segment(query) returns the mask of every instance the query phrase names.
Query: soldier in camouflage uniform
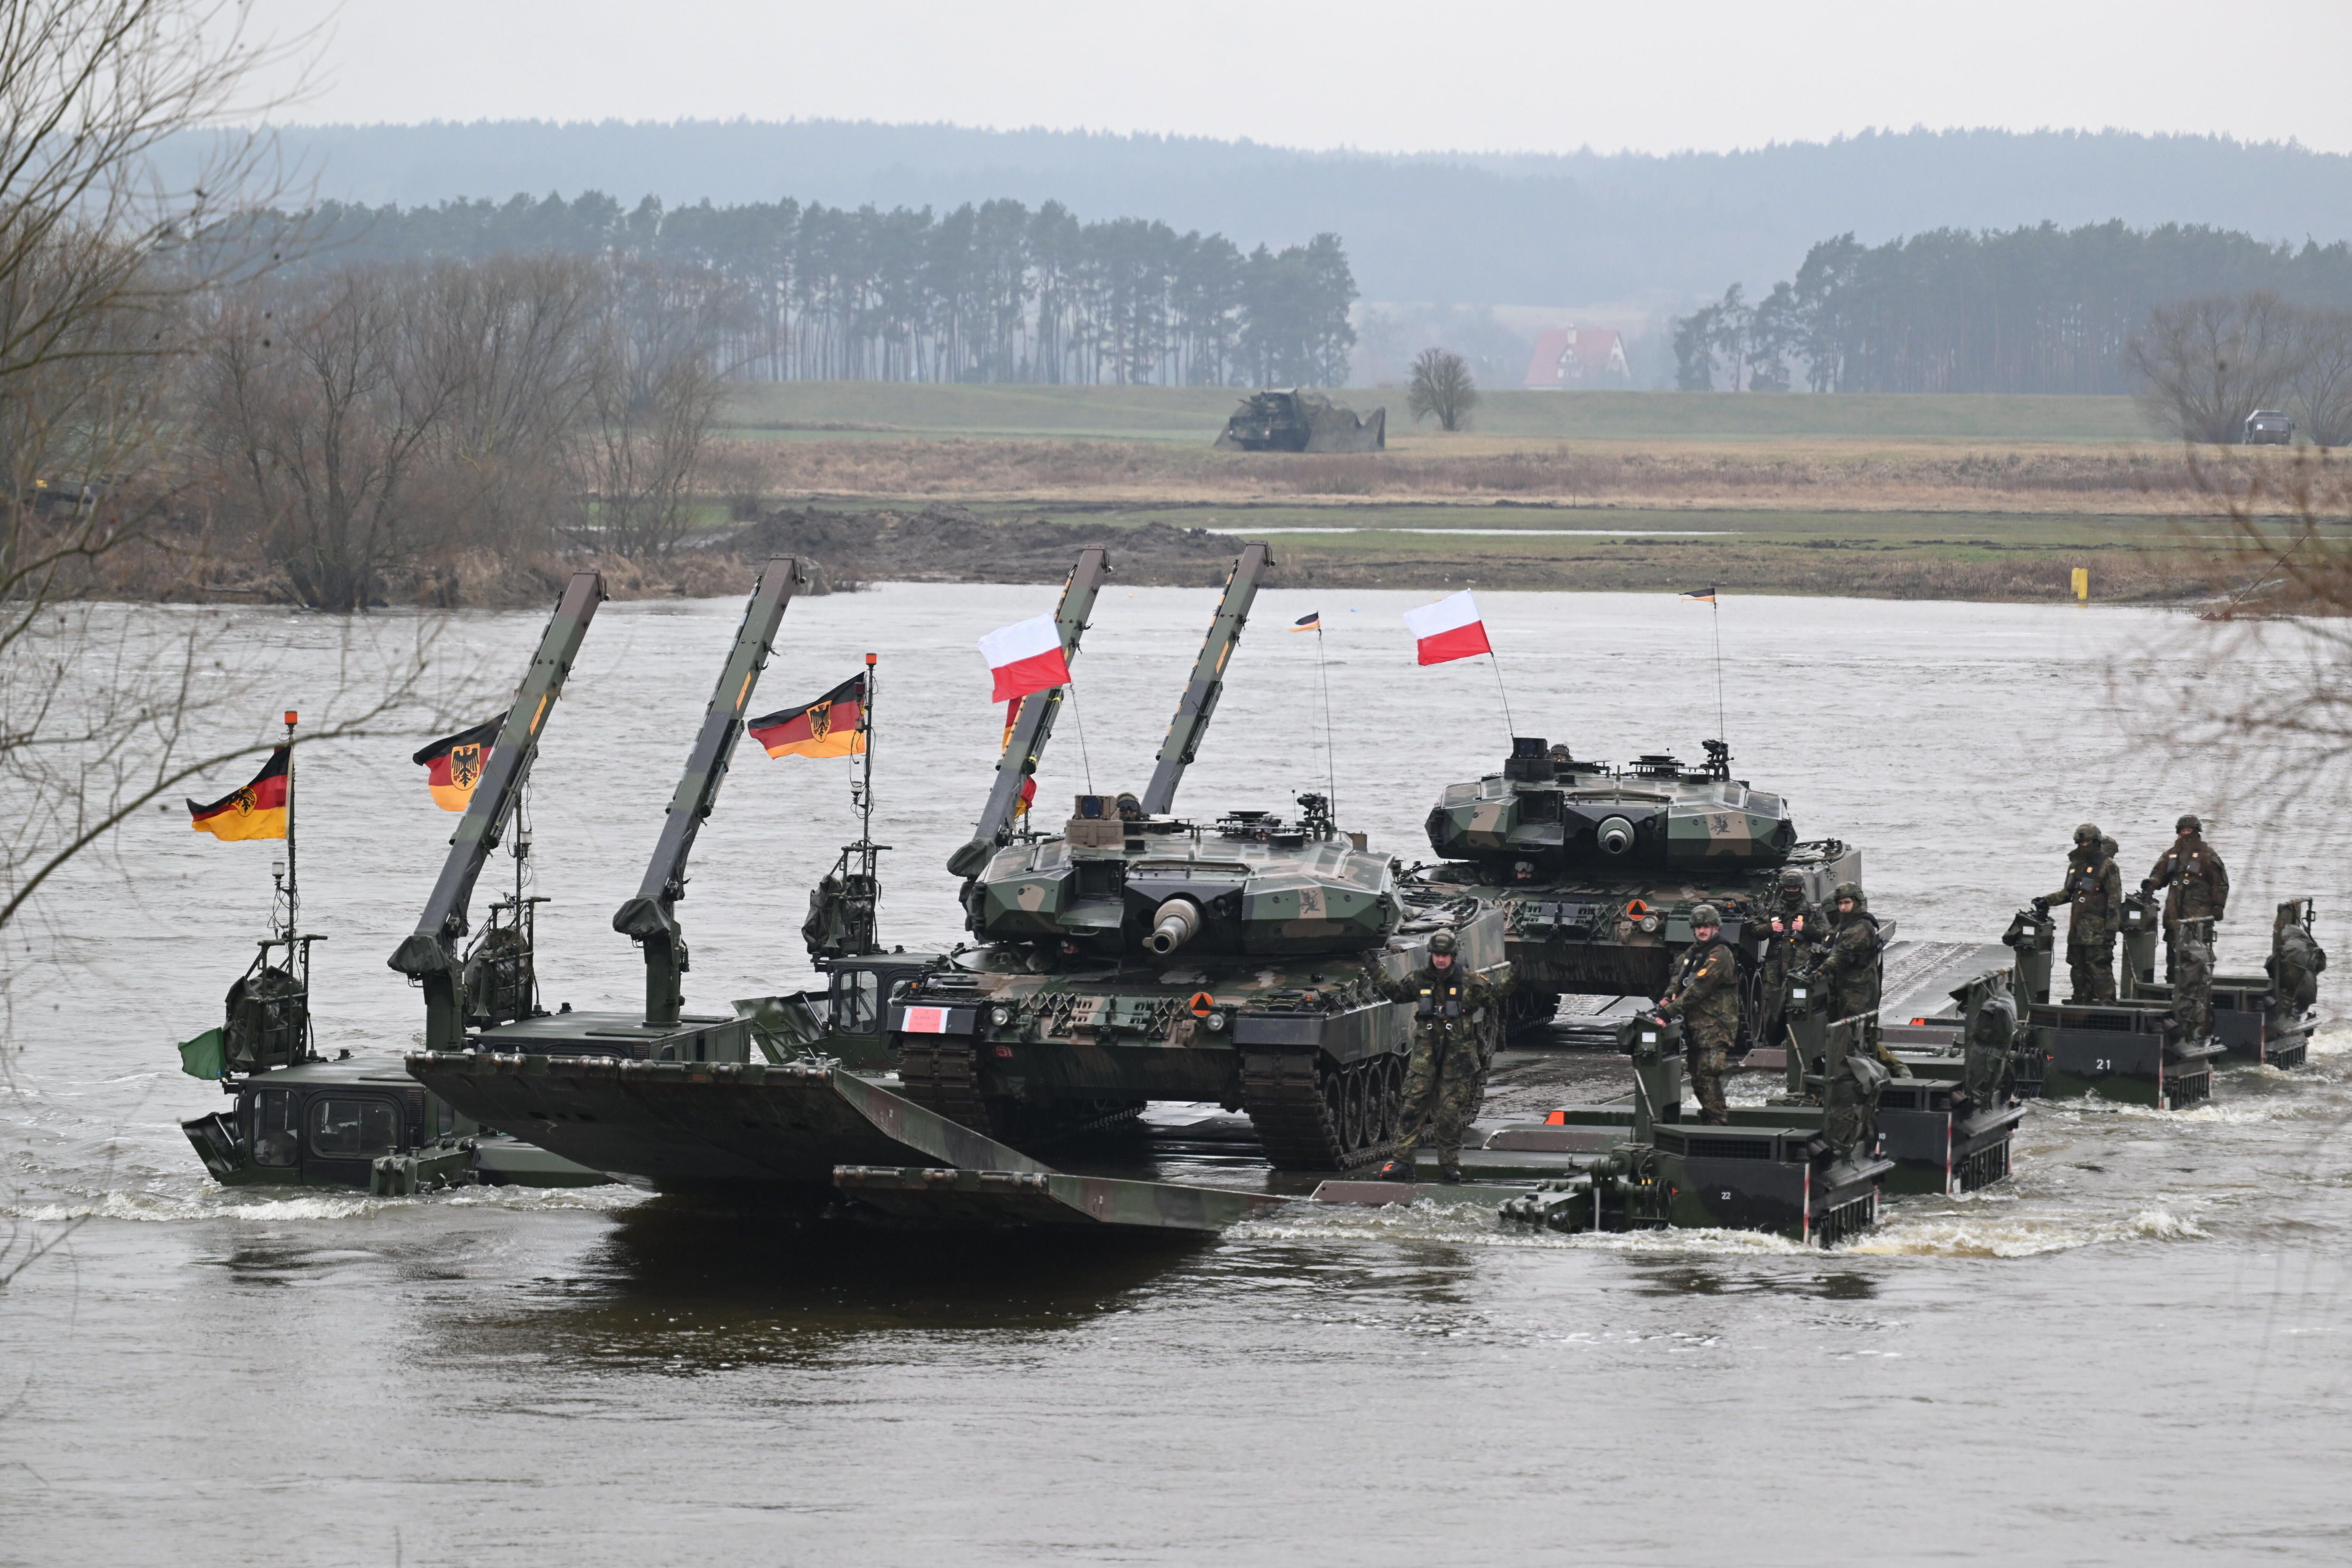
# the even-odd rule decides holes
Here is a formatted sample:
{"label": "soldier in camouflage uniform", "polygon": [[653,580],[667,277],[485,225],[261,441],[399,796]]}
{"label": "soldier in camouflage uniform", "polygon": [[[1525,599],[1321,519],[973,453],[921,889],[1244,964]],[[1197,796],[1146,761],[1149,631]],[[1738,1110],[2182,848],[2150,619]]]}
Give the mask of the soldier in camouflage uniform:
{"label": "soldier in camouflage uniform", "polygon": [[1678,1019],[1684,1026],[1688,1072],[1703,1123],[1721,1125],[1728,1121],[1723,1086],[1730,1049],[1738,1030],[1740,984],[1737,955],[1719,939],[1720,919],[1713,905],[1700,904],[1691,912],[1694,943],[1686,949],[1656,1016],[1661,1024]]}
{"label": "soldier in camouflage uniform", "polygon": [[1785,1014],[1792,975],[1807,965],[1822,925],[1821,915],[1805,901],[1803,878],[1792,870],[1782,876],[1775,900],[1766,911],[1769,932],[1762,965],[1763,1016],[1755,1044],[1778,1047],[1785,1044]]}
{"label": "soldier in camouflage uniform", "polygon": [[2067,953],[2074,1002],[2112,1001],[2117,996],[2113,958],[2124,909],[2120,874],[2105,846],[2114,841],[2105,839],[2095,825],[2084,823],[2075,829],[2064,882],[2057,892],[2032,900],[2036,912],[2044,915],[2054,902],[2070,904]]}
{"label": "soldier in camouflage uniform", "polygon": [[1477,1028],[1496,997],[1493,983],[1460,964],[1454,932],[1441,930],[1430,937],[1428,963],[1404,979],[1381,987],[1391,1000],[1414,1002],[1416,1028],[1395,1155],[1379,1169],[1379,1180],[1408,1182],[1413,1178],[1413,1154],[1425,1137],[1433,1137],[1439,1158],[1439,1179],[1449,1184],[1462,1180],[1459,1160],[1463,1129],[1478,1100],[1484,1073]]}
{"label": "soldier in camouflage uniform", "polygon": [[1814,972],[1827,984],[1832,1020],[1862,1017],[1861,1039],[1868,1052],[1896,1077],[1911,1077],[1911,1071],[1882,1043],[1879,1016],[1884,942],[1875,919],[1867,910],[1866,900],[1858,883],[1843,882],[1834,890],[1831,923],[1822,937],[1824,953]]}
{"label": "soldier in camouflage uniform", "polygon": [[[2224,914],[2229,890],[2227,872],[2221,859],[2201,838],[2201,821],[2194,815],[2182,815],[2176,823],[2177,841],[2158,859],[2142,885],[2143,893],[2166,889],[2162,917],[2168,949],[2168,978],[2178,981],[2180,939],[2178,927],[2185,920],[2209,919],[2216,924]],[[2209,925],[2204,937],[2210,945],[2212,930]]]}

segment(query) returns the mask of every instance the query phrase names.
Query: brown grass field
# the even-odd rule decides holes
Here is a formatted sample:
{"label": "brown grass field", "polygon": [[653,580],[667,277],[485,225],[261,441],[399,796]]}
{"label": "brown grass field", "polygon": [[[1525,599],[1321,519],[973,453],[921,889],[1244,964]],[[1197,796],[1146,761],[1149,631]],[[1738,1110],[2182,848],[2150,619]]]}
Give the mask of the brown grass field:
{"label": "brown grass field", "polygon": [[[1274,541],[1287,582],[1411,588],[1476,582],[1496,587],[1654,590],[1718,584],[1758,592],[2021,600],[2065,597],[2074,567],[2090,569],[2095,599],[2152,601],[2210,591],[2198,561],[2216,528],[2181,447],[2155,438],[2128,398],[1822,397],[1788,395],[1499,394],[1470,431],[1451,437],[1404,424],[1395,389],[1339,395],[1357,407],[1391,406],[1389,451],[1340,456],[1223,453],[1209,447],[1236,395],[1213,389],[928,387],[857,384],[745,388],[729,407],[707,476],[713,500],[738,518],[781,510],[869,516],[894,542],[925,536],[923,548],[883,546],[842,575],[1000,576],[982,532],[935,526],[946,515],[1003,524],[1064,523],[1070,540],[1155,526]],[[1139,566],[1190,581],[1197,567],[1148,552]]]}

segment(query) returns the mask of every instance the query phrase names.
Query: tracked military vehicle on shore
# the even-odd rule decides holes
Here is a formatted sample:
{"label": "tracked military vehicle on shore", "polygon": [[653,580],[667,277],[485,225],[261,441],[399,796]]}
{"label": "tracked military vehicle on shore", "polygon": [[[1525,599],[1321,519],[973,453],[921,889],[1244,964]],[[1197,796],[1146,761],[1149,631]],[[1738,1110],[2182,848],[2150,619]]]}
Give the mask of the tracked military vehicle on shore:
{"label": "tracked military vehicle on shore", "polygon": [[1729,748],[1720,741],[1705,742],[1706,761],[1694,768],[1667,754],[1645,754],[1622,766],[1580,759],[1539,738],[1517,737],[1501,772],[1446,787],[1425,822],[1429,842],[1444,863],[1417,873],[1417,885],[1495,902],[1505,913],[1515,993],[1510,1019],[1516,1027],[1547,1025],[1564,994],[1659,997],[1692,936],[1688,913],[1704,901],[1722,912],[1721,939],[1734,947],[1742,963],[1741,1044],[1754,1044],[1767,1009],[1760,963],[1769,933],[1768,907],[1784,874],[1801,877],[1809,906],[1824,907],[1839,882],[1862,882],[1861,851],[1836,839],[1801,842],[1785,798],[1733,777]]}
{"label": "tracked military vehicle on shore", "polygon": [[1392,860],[1338,828],[1324,795],[1301,795],[1296,818],[1252,808],[1194,819],[1173,814],[1173,796],[1215,710],[1223,671],[1272,553],[1253,543],[1235,564],[1146,790],[1139,796],[1081,795],[1059,833],[1015,834],[1009,806],[1034,765],[1044,735],[1015,732],[974,837],[950,864],[963,878],[967,924],[980,943],[912,982],[892,1005],[902,1080],[908,1097],[954,1120],[1017,1142],[1029,1128],[1130,1114],[1150,1100],[1213,1100],[1246,1111],[1277,1169],[1350,1169],[1386,1155],[1398,1133],[1412,1032],[1411,1010],[1381,991],[1422,964],[1431,932],[1456,931],[1466,967],[1507,978],[1500,912],[1458,892],[1401,886]]}

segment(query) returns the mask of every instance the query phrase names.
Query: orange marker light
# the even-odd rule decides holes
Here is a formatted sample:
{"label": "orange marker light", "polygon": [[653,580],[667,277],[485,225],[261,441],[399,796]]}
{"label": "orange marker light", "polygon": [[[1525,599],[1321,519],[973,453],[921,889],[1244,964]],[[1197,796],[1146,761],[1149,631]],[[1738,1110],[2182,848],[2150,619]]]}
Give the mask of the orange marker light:
{"label": "orange marker light", "polygon": [[283,722],[289,727],[297,725],[299,716],[296,710],[285,710],[283,714]]}

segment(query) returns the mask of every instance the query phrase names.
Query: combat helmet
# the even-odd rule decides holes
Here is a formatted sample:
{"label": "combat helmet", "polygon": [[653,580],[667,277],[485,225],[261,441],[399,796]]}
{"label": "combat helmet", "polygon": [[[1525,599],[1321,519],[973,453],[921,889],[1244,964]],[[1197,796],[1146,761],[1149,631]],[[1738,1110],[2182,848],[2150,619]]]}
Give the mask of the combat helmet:
{"label": "combat helmet", "polygon": [[2077,826],[2074,832],[2074,843],[2079,847],[2086,844],[2096,845],[2103,836],[2099,828],[2093,823],[2085,822]]}
{"label": "combat helmet", "polygon": [[2184,814],[2176,821],[2176,834],[2201,833],[2201,820],[2194,814]]}
{"label": "combat helmet", "polygon": [[1455,954],[1459,943],[1454,932],[1450,930],[1440,930],[1430,936],[1428,946],[1429,952],[1433,956]]}
{"label": "combat helmet", "polygon": [[1858,909],[1862,907],[1864,896],[1860,885],[1856,882],[1849,880],[1838,883],[1832,894],[1832,902],[1852,900]]}
{"label": "combat helmet", "polygon": [[1722,922],[1718,910],[1711,904],[1703,902],[1694,907],[1690,915],[1690,922],[1694,930],[1704,928],[1719,928]]}
{"label": "combat helmet", "polygon": [[1780,880],[1780,889],[1783,896],[1794,893],[1801,900],[1804,886],[1802,875],[1795,870],[1783,871]]}

